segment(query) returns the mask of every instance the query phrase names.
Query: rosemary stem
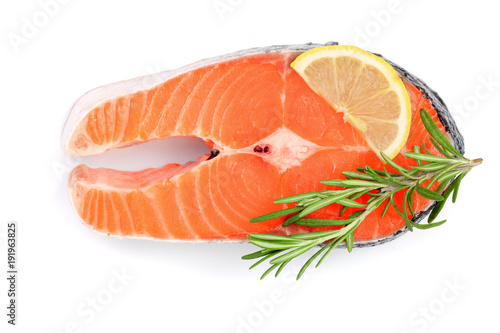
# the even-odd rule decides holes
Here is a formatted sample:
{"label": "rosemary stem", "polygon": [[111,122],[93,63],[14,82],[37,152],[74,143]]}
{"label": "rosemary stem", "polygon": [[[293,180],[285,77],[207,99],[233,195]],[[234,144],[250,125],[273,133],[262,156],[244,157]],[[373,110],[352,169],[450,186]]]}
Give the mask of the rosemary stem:
{"label": "rosemary stem", "polygon": [[[382,208],[381,219],[385,216],[388,209],[392,206],[397,214],[403,219],[408,229],[429,229],[444,224],[446,220],[433,222],[450,196],[455,203],[461,182],[470,170],[484,162],[481,158],[471,160],[464,157],[441,131],[426,110],[420,109],[421,119],[430,136],[432,145],[439,151],[438,155],[432,154],[423,141],[421,146],[413,146],[413,152],[406,152],[402,154],[415,161],[414,165],[403,167],[381,152],[381,157],[396,172],[389,172],[385,167],[381,170],[377,170],[367,165],[354,171],[342,171],[344,179],[322,179],[321,184],[333,187],[334,189],[297,194],[275,200],[275,204],[284,204],[295,203],[295,207],[287,208],[252,219],[251,222],[259,222],[283,216],[290,216],[282,223],[283,227],[293,224],[314,227],[324,227],[339,226],[340,229],[298,233],[285,236],[270,234],[252,234],[248,237],[253,244],[262,249],[242,259],[262,258],[254,266],[276,255],[270,262],[271,266],[262,276],[266,276],[271,270],[278,268],[277,275],[289,261],[311,250],[318,245],[323,246],[304,264],[297,277],[298,279],[315,259],[322,255],[315,267],[317,267],[332,250],[345,240],[348,251],[351,252],[354,242],[354,232],[369,215]],[[421,224],[414,220],[418,206],[414,202],[416,195],[435,202],[426,224]],[[330,205],[340,205],[339,218],[350,208],[355,208],[347,219],[308,218],[309,215]],[[403,194],[402,202],[396,203],[396,193]]]}
{"label": "rosemary stem", "polygon": [[482,158],[479,158],[472,160],[471,167],[474,167],[479,165],[482,164],[483,160]]}

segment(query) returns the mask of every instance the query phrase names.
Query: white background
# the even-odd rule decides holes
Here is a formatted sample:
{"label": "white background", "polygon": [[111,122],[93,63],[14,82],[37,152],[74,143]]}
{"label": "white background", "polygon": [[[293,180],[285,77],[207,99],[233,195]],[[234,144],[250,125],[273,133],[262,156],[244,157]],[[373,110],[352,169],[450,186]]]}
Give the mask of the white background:
{"label": "white background", "polygon": [[[51,0],[2,1],[0,8],[1,36],[0,86],[1,197],[0,204],[2,269],[5,273],[5,225],[10,219],[18,222],[19,270],[18,327],[6,325],[7,287],[3,272],[0,285],[1,328],[13,332],[290,332],[326,330],[348,332],[446,332],[497,331],[500,295],[498,262],[500,225],[498,216],[499,160],[496,149],[500,125],[499,10],[492,1],[371,0],[361,1],[266,1],[262,0],[120,1],[75,0],[50,8],[53,16],[43,23],[43,4]],[[441,215],[449,220],[444,226],[428,231],[418,231],[379,247],[355,250],[350,255],[339,249],[319,268],[298,283],[292,281],[298,265],[281,279],[258,279],[263,270],[248,271],[249,264],[239,258],[255,249],[249,244],[172,244],[142,240],[122,240],[96,235],[79,223],[68,201],[66,186],[69,170],[79,163],[133,170],[174,162],[183,163],[207,152],[200,142],[182,139],[160,142],[77,160],[66,157],[60,148],[60,134],[70,108],[81,94],[100,85],[185,65],[197,60],[251,47],[293,43],[333,41],[359,46],[382,54],[424,80],[441,95],[453,112],[465,139],[467,157],[484,157],[485,163],[467,176],[456,204],[447,206]],[[97,312],[88,305],[95,296],[106,302]],[[134,278],[120,285],[113,276],[124,272]],[[35,20],[40,27],[26,36],[26,25]],[[20,45],[11,42],[12,38],[26,38]]]}

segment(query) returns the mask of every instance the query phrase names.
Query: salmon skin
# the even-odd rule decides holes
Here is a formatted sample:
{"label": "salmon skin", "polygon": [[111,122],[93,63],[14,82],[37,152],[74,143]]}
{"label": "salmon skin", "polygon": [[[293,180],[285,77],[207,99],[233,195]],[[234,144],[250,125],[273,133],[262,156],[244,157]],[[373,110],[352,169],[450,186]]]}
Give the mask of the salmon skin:
{"label": "salmon skin", "polygon": [[[300,76],[290,68],[290,63],[303,52],[324,45],[310,44],[275,46],[251,49],[201,61],[180,69],[102,86],[86,93],[74,105],[63,130],[62,143],[65,152],[74,155],[95,155],[111,149],[153,140],[181,136],[200,137],[213,152],[184,165],[173,164],[135,172],[120,171],[102,168],[92,169],[84,165],[77,166],[71,173],[68,186],[71,203],[83,224],[96,232],[119,237],[142,238],[171,241],[244,241],[250,232],[285,234],[326,230],[331,227],[316,228],[293,225],[282,228],[284,217],[258,223],[248,223],[251,218],[291,206],[275,205],[273,201],[280,197],[327,188],[320,180],[342,177],[341,172],[367,166],[380,169],[384,166],[358,133],[324,100],[310,89]],[[399,155],[394,160],[405,168],[416,162],[402,154],[425,142],[428,148],[433,146],[417,112],[424,107],[458,150],[464,152],[463,139],[442,99],[422,81],[388,60],[400,75],[409,94],[412,106],[412,122],[409,139]],[[366,218],[354,233],[354,247],[373,246],[394,239],[407,231],[404,220],[391,207],[383,219],[381,207]],[[434,204],[428,200],[415,195],[415,222],[419,222]],[[312,218],[338,218],[340,207],[332,205],[313,213]]]}

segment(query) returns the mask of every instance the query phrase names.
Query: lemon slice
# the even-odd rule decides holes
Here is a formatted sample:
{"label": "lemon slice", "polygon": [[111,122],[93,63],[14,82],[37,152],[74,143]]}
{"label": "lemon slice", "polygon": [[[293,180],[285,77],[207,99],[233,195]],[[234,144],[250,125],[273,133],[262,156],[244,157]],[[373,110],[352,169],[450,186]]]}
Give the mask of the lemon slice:
{"label": "lemon slice", "polygon": [[344,112],[344,120],[348,122],[360,132],[371,149],[381,158],[380,152],[384,152],[391,159],[397,155],[405,144],[408,138],[411,121],[411,105],[408,93],[402,81],[392,66],[380,57],[353,46],[340,45],[315,48],[303,53],[292,62],[291,66],[306,82],[315,92],[321,96],[338,112]]}

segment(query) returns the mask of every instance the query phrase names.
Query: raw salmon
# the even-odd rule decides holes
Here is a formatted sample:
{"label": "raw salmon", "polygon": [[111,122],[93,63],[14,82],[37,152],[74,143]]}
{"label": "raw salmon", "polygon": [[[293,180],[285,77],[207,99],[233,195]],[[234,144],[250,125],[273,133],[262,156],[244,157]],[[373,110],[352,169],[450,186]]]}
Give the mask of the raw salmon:
{"label": "raw salmon", "polygon": [[[83,223],[96,232],[121,237],[139,237],[176,241],[218,240],[239,241],[252,232],[287,234],[325,229],[295,226],[281,227],[284,217],[260,223],[248,223],[251,218],[287,207],[273,204],[274,200],[284,196],[328,188],[318,182],[323,179],[342,178],[341,171],[352,171],[367,164],[376,169],[384,167],[378,157],[369,149],[361,136],[331,107],[308,87],[301,77],[290,68],[290,64],[300,53],[321,45],[308,44],[253,49],[202,61],[178,70],[160,73],[151,78],[139,78],[107,85],[88,92],[76,102],[65,126],[62,139],[64,152],[75,155],[90,155],[151,140],[182,136],[201,137],[213,152],[185,165],[170,164],[160,168],[129,172],[100,168],[95,170],[81,164],[72,171],[69,181],[69,193],[73,207]],[[422,82],[391,62],[401,76],[410,96],[413,116],[410,137],[402,152],[410,151],[424,141],[430,147],[429,137],[420,119],[418,110],[425,108],[458,148],[463,151],[462,139],[442,100]],[[392,208],[381,219],[381,209],[372,214],[353,233],[358,246],[375,244],[393,238],[405,230],[405,223]],[[337,204],[314,213],[312,217],[337,218],[340,211]],[[416,211],[424,212],[432,202],[417,195],[415,201]],[[400,153],[394,160],[405,167],[412,162]]]}

